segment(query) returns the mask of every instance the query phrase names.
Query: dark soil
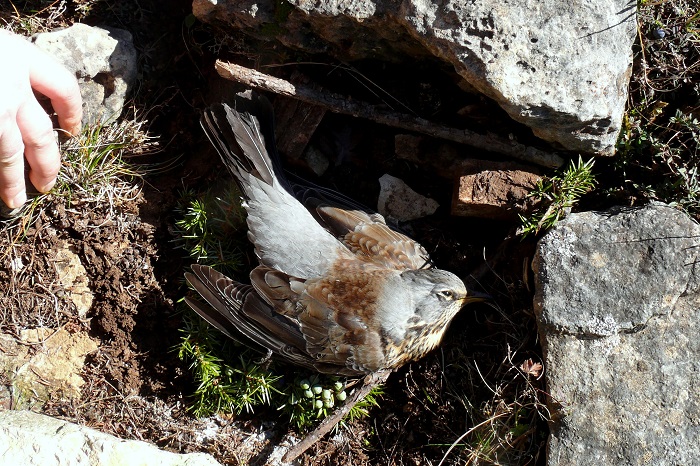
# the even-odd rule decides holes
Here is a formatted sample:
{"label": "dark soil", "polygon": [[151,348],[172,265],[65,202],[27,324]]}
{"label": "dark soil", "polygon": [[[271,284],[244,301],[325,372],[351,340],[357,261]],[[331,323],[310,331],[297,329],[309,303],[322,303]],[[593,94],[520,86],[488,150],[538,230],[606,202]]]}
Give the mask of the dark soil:
{"label": "dark soil", "polygon": [[[49,400],[42,411],[128,438],[143,439],[177,452],[207,451],[224,464],[259,464],[289,429],[275,411],[231,419],[196,420],[186,411],[194,385],[187,367],[172,349],[180,342],[181,314],[177,302],[186,292],[182,277],[188,262],[173,241],[174,210],[183,187],[201,191],[221,181],[224,170],[198,127],[199,109],[229,86],[215,79],[212,61],[221,50],[269,57],[277,49],[256,51],[254,42],[215,39],[214,32],[202,25],[185,26],[191,2],[182,0],[168,2],[168,8],[154,1],[99,3],[80,21],[93,25],[105,24],[130,30],[140,53],[142,78],[134,105],[149,111],[150,132],[161,139],[162,152],[148,157],[143,163],[177,163],[167,171],[147,177],[140,197],[117,207],[116,218],[102,205],[67,206],[58,198],[29,229],[17,252],[49,291],[40,294],[30,276],[13,273],[11,264],[0,263],[0,280],[10,285],[0,299],[4,314],[0,326],[6,332],[28,327],[69,325],[99,340],[100,349],[88,359],[83,375],[86,381],[81,400]],[[343,442],[325,438],[302,457],[302,463],[318,465],[438,464],[452,442],[483,419],[482,407],[493,402],[492,389],[515,367],[505,361],[510,354],[517,363],[529,358],[541,361],[532,314],[528,260],[533,253],[533,242],[506,241],[515,224],[449,217],[452,183],[394,157],[392,130],[352,118],[328,115],[314,137],[327,139],[326,148],[344,144],[348,153],[319,180],[301,168],[300,174],[320,184],[334,188],[368,205],[376,205],[379,177],[386,172],[403,179],[416,190],[437,200],[442,206],[436,215],[405,226],[430,252],[437,265],[465,277],[484,264],[483,256],[499,256],[495,270],[478,274],[479,286],[492,294],[503,309],[502,313],[483,305],[466,309],[454,322],[442,348],[420,362],[401,369],[390,377],[381,407],[342,432]],[[73,305],[60,290],[52,260],[58,240],[70,243],[87,270],[95,300],[86,321],[78,319]],[[417,107],[436,114],[453,102],[450,85],[421,84],[429,95],[418,96]],[[386,90],[408,100],[403,70],[383,70]],[[526,449],[533,465],[546,437],[542,434]],[[69,23],[87,1],[70,2],[64,21]],[[519,387],[503,382],[503,399],[514,398]],[[202,435],[204,428],[214,424],[219,430],[215,440]],[[446,465],[465,462],[459,451],[447,458]],[[375,64],[356,64],[369,74]],[[325,74],[304,70],[322,82]],[[485,103],[498,121],[501,112]],[[237,61],[246,62],[245,56],[233,53]],[[532,425],[546,432],[543,422]]]}

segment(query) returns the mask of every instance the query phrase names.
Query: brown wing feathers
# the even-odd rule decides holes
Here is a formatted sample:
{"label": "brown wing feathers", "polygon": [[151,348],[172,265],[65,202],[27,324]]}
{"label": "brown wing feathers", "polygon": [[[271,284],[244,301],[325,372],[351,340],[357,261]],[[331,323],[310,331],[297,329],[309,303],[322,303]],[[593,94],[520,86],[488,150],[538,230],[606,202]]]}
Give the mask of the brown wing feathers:
{"label": "brown wing feathers", "polygon": [[370,215],[362,211],[350,211],[330,206],[320,206],[315,210],[324,223],[339,239],[343,244],[355,254],[373,262],[379,263],[388,268],[401,269],[416,269],[421,268],[430,260],[427,251],[419,244],[410,238],[398,232],[393,230],[384,223],[382,217],[378,215]]}
{"label": "brown wing feathers", "polygon": [[207,302],[209,307],[187,298],[187,304],[210,323],[233,339],[240,340],[240,334],[264,348],[281,354],[291,351],[287,346],[293,346],[298,351],[304,348],[300,332],[291,327],[289,322],[286,326],[279,319],[284,316],[276,315],[253,291],[253,286],[238,283],[209,267],[195,264],[191,266],[193,273],[185,274],[187,280]]}

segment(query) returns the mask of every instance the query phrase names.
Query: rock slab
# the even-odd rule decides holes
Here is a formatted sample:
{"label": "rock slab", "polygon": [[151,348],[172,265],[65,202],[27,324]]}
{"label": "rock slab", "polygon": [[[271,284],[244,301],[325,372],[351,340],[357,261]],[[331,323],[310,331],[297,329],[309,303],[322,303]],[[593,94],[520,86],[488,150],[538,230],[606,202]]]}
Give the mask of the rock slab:
{"label": "rock slab", "polygon": [[536,279],[535,311],[545,351],[545,366],[553,422],[548,447],[548,464],[607,465],[671,465],[700,464],[700,390],[697,383],[700,369],[700,339],[696,336],[700,322],[700,285],[698,270],[700,259],[700,226],[682,212],[663,204],[654,204],[641,208],[572,214],[540,241],[533,265]]}
{"label": "rock slab", "polygon": [[571,151],[611,155],[621,126],[632,62],[632,46],[636,32],[636,4],[627,0],[603,0],[596,2],[580,2],[527,0],[516,2],[492,0],[336,0],[321,2],[302,0],[245,0],[193,0],[193,12],[200,20],[228,26],[266,40],[276,40],[288,47],[316,54],[328,54],[342,61],[369,59],[391,62],[432,57],[451,64],[467,85],[494,100],[514,119],[529,126],[537,136]]}
{"label": "rock slab", "polygon": [[0,452],[2,452],[2,464],[30,466],[81,466],[85,465],[116,466],[128,465],[133,466],[216,466],[220,464],[209,455],[203,453],[179,454],[163,451],[154,446],[141,441],[125,440],[85,427],[29,411],[0,411]]}
{"label": "rock slab", "polygon": [[518,214],[526,215],[532,203],[527,196],[536,186],[541,177],[528,171],[518,170],[496,170],[490,171],[484,170],[476,173],[461,175],[455,187],[451,207],[451,214],[457,216],[477,217],[493,219],[514,220],[518,218]]}
{"label": "rock slab", "polygon": [[[45,401],[54,397],[78,399],[84,382],[81,373],[87,355],[97,350],[97,342],[84,333],[80,332],[71,333],[64,328],[55,329],[45,328],[23,329],[18,336],[4,334],[0,333],[0,371],[12,384],[18,403],[25,404]],[[7,401],[4,396],[0,395],[0,404]]]}

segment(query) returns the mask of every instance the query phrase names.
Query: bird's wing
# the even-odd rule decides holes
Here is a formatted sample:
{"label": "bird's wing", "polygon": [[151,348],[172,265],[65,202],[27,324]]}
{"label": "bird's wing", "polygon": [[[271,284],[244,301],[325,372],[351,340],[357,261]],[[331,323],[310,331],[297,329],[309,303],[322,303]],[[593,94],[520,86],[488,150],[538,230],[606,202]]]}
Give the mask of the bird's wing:
{"label": "bird's wing", "polygon": [[364,260],[368,260],[388,268],[400,270],[425,268],[431,266],[430,258],[424,247],[407,236],[389,227],[381,215],[357,210],[346,210],[335,207],[321,205],[316,208],[317,215],[321,220],[323,225],[330,231],[351,251]]}
{"label": "bird's wing", "polygon": [[196,312],[215,327],[231,338],[240,341],[242,336],[265,350],[269,350],[299,365],[314,368],[313,362],[306,352],[306,344],[296,322],[292,319],[276,312],[254,292],[254,287],[237,282],[209,267],[194,264],[191,272],[185,274],[187,280],[205,300],[208,306],[194,300],[186,299],[187,304]]}
{"label": "bird's wing", "polygon": [[296,176],[290,175],[290,186],[294,195],[307,209],[319,224],[341,241],[348,249],[364,260],[369,260],[385,267],[399,270],[432,267],[428,253],[420,244],[401,232],[399,225],[388,225],[384,217],[340,193],[314,184]]}
{"label": "bird's wing", "polygon": [[[305,342],[306,353],[313,362],[313,366],[317,371],[342,375],[361,375],[383,368],[384,356],[380,332],[363,321],[361,313],[353,313],[349,306],[334,307],[329,304],[328,293],[333,292],[319,280],[308,282],[300,280],[273,269],[259,266],[251,274],[251,282],[257,293],[276,311],[294,319]],[[261,322],[271,317],[266,315],[258,316],[251,315],[253,319]]]}

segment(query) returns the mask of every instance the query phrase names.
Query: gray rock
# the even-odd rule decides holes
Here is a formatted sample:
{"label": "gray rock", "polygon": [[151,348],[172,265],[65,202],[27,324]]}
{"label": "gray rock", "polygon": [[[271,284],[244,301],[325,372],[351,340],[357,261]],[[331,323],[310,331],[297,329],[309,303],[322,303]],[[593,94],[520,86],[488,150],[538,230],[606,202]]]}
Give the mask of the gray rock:
{"label": "gray rock", "polygon": [[401,179],[385,174],[379,179],[380,185],[380,193],[378,199],[378,212],[385,217],[394,219],[400,221],[409,221],[431,215],[436,211],[439,205],[436,201],[430,198],[423,196],[412,189]]}
{"label": "gray rock", "polygon": [[572,214],[541,240],[535,257],[536,295],[534,305],[544,349],[550,408],[554,419],[548,446],[548,464],[607,465],[655,464],[660,465],[700,464],[700,391],[697,386],[700,363],[700,340],[696,337],[700,320],[700,284],[697,271],[700,249],[700,227],[686,215],[666,205],[653,204],[643,208],[614,210],[602,213]]}
{"label": "gray rock", "polygon": [[2,454],[2,464],[13,465],[36,466],[59,465],[63,466],[92,465],[108,466],[113,465],[212,466],[221,464],[205,453],[179,454],[163,451],[154,446],[141,441],[125,440],[82,426],[28,411],[0,411],[0,450]]}
{"label": "gray rock", "polygon": [[205,22],[228,24],[260,38],[277,40],[289,47],[315,53],[328,53],[342,60],[371,58],[392,61],[407,57],[412,60],[432,55],[451,64],[459,75],[473,88],[493,99],[515,119],[531,127],[536,135],[570,150],[611,155],[621,126],[632,62],[631,48],[636,32],[636,6],[626,0],[607,0],[585,3],[530,0],[506,3],[496,0],[477,0],[469,2],[439,2],[435,0],[359,0],[316,2],[293,0],[283,1],[193,0],[193,13]]}
{"label": "gray rock", "polygon": [[303,155],[304,159],[311,170],[318,176],[322,176],[330,166],[330,163],[327,157],[319,150],[313,146],[308,146]]}
{"label": "gray rock", "polygon": [[92,27],[77,23],[68,28],[48,33],[37,34],[31,38],[36,45],[56,58],[75,74],[79,82],[83,99],[83,124],[99,122],[104,123],[118,118],[121,113],[128,93],[135,83],[137,76],[137,53],[134,47],[131,33],[122,29]]}

